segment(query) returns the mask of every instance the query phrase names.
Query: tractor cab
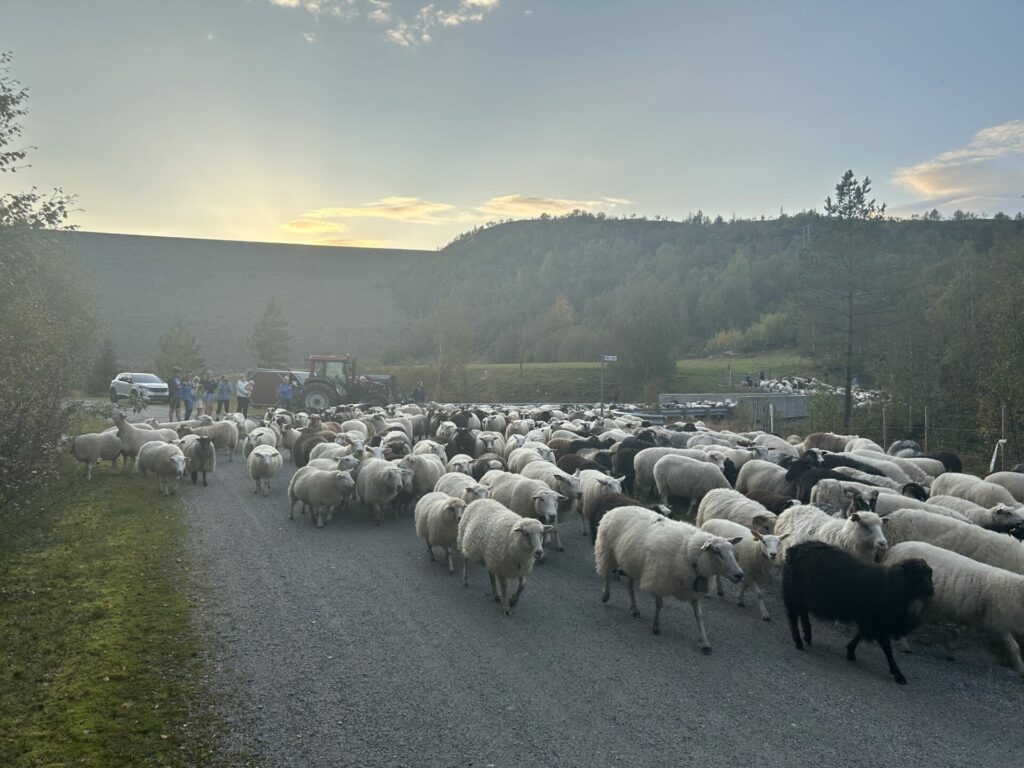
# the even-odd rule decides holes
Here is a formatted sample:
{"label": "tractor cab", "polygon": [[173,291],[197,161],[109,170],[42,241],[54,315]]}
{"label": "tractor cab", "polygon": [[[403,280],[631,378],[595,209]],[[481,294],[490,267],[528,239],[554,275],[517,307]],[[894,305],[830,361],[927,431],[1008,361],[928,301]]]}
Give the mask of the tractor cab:
{"label": "tractor cab", "polygon": [[355,358],[348,355],[314,355],[309,357],[309,374],[311,379],[318,379],[332,383],[338,390],[343,391],[347,389],[351,383],[355,381]]}

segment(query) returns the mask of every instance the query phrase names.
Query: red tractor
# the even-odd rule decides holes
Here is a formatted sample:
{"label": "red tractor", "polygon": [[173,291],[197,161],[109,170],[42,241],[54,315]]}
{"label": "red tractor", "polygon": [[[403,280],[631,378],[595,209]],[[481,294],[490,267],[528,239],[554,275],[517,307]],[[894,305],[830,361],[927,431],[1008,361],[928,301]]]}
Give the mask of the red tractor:
{"label": "red tractor", "polygon": [[356,357],[348,355],[311,355],[309,359],[309,376],[294,396],[294,401],[299,408],[306,410],[321,410],[335,405],[357,403],[386,406],[390,403],[405,403],[406,398],[397,379],[391,374],[356,374]]}

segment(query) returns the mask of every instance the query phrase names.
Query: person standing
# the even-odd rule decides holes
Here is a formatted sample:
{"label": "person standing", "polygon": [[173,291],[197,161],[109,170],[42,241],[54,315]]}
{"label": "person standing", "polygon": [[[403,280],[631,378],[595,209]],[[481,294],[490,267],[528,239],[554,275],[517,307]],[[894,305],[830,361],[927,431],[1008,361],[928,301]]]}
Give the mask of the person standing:
{"label": "person standing", "polygon": [[226,415],[230,410],[231,387],[226,375],[222,375],[217,386],[217,403],[216,414],[219,418],[222,412]]}
{"label": "person standing", "polygon": [[186,421],[190,419],[192,415],[195,393],[195,382],[199,379],[188,380],[187,376],[181,387],[182,398],[185,410],[184,417]]}
{"label": "person standing", "polygon": [[214,413],[214,401],[217,395],[218,381],[214,376],[212,370],[206,370],[202,385],[202,396],[204,404],[204,409],[207,414],[212,416]]}
{"label": "person standing", "polygon": [[412,398],[415,403],[421,405],[426,401],[426,395],[422,381],[417,381],[416,386],[412,393]]}
{"label": "person standing", "polygon": [[180,368],[173,366],[171,376],[168,382],[169,410],[168,421],[180,421],[181,393],[182,382],[180,376]]}
{"label": "person standing", "polygon": [[292,398],[292,386],[289,379],[285,376],[282,376],[278,389],[279,401],[280,406],[287,410],[291,410]]}
{"label": "person standing", "polygon": [[253,379],[247,379],[242,375],[236,382],[235,388],[237,404],[237,410],[247,418],[249,403],[254,384]]}

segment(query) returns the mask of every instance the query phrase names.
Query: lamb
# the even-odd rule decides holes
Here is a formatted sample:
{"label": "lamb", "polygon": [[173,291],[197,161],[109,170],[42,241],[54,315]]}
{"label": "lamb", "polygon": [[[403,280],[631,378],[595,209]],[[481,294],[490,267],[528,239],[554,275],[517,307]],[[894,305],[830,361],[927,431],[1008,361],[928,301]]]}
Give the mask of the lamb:
{"label": "lamb", "polygon": [[325,516],[327,520],[331,519],[334,508],[339,507],[352,496],[355,486],[350,474],[339,470],[320,470],[306,466],[299,469],[293,475],[288,485],[289,519],[293,519],[294,505],[296,501],[301,502],[303,513],[309,506],[311,517],[315,519],[318,528],[323,528]]}
{"label": "lamb", "polygon": [[777,516],[758,503],[731,489],[713,489],[704,496],[697,510],[696,525],[700,526],[713,519],[727,520],[739,524],[764,536],[774,532]]}
{"label": "lamb", "polygon": [[[770,614],[764,602],[761,586],[769,577],[772,566],[776,563],[780,542],[786,536],[763,535],[740,524],[726,519],[709,519],[700,526],[702,530],[725,539],[733,540],[740,539],[734,546],[735,557],[743,573],[737,597],[737,605],[743,608],[746,589],[752,588],[757,599],[761,618],[765,621],[770,621]],[[723,596],[722,580],[717,580],[717,595]]]}
{"label": "lamb", "polygon": [[91,480],[93,465],[103,461],[109,461],[116,466],[117,458],[122,454],[122,444],[121,440],[116,432],[105,432],[84,434],[70,438],[68,445],[68,452],[77,461],[85,465],[85,476],[87,480]]}
{"label": "lamb", "polygon": [[440,492],[432,492],[424,495],[417,502],[414,513],[415,527],[417,535],[425,540],[431,562],[435,561],[433,547],[438,545],[444,549],[450,575],[454,573],[452,550],[456,545],[458,536],[458,523],[467,504],[462,500]]}
{"label": "lamb", "polygon": [[382,523],[384,508],[392,505],[393,500],[403,491],[402,470],[385,460],[376,458],[368,458],[360,466],[358,476],[356,480],[356,493],[361,501],[372,508],[378,526]]}
{"label": "lamb", "polygon": [[[818,541],[806,541],[790,547],[783,573],[783,596],[792,637],[796,648],[802,651],[813,642],[809,614],[825,619],[857,624],[857,632],[847,646],[847,660],[856,661],[856,648],[861,640],[876,641],[884,652],[891,674],[898,685],[907,683],[892,654],[891,639],[903,637],[916,627],[927,604],[933,594],[932,571],[925,561],[915,558],[888,566],[865,562],[849,552]],[[803,642],[797,627],[798,616],[803,630]]]}
{"label": "lamb", "polygon": [[1018,505],[1024,504],[1024,474],[1019,472],[1007,471],[1002,471],[990,474],[985,478],[985,482],[999,485],[1006,489],[1013,497]]}
{"label": "lamb", "polygon": [[1002,640],[1009,654],[1013,666],[1019,675],[1024,676],[1024,664],[1015,635],[1024,636],[1024,576],[985,564],[948,550],[923,542],[908,541],[895,545],[886,553],[885,564],[896,564],[917,558],[926,561],[932,570],[934,594],[923,616],[925,622],[951,622],[966,626],[973,626]]}
{"label": "lamb", "polygon": [[180,447],[172,443],[167,443],[159,441],[151,441],[142,445],[139,450],[134,468],[135,473],[141,472],[144,478],[149,470],[155,473],[158,479],[160,494],[169,496],[176,493],[177,483],[183,476],[186,468],[186,458]]}
{"label": "lamb", "polygon": [[882,518],[871,512],[855,512],[845,519],[834,518],[817,508],[809,505],[798,505],[790,508],[779,515],[775,528],[775,535],[791,534],[781,553],[783,559],[787,558],[789,548],[804,541],[813,540],[821,541],[847,551],[865,560],[872,561],[879,560],[887,547],[887,539],[882,527]]}
{"label": "lamb", "polygon": [[743,573],[735,558],[732,541],[714,536],[686,523],[672,520],[645,508],[625,506],[613,509],[605,514],[598,528],[595,549],[596,571],[604,580],[602,602],[608,602],[610,595],[610,576],[619,567],[626,574],[630,599],[630,614],[639,617],[635,596],[635,587],[638,581],[640,590],[655,595],[655,610],[652,623],[652,633],[660,634],[660,615],[664,598],[670,596],[690,603],[697,623],[701,649],[706,653],[712,652],[701,612],[700,598],[708,591],[709,580],[714,577],[726,578],[736,583],[742,582]]}
{"label": "lamb", "polygon": [[932,494],[937,495],[951,495],[971,501],[985,508],[990,508],[1002,503],[1011,508],[1016,508],[1020,504],[1006,488],[998,484],[986,481],[972,475],[951,472],[947,472],[936,478],[932,484]]}
{"label": "lamb", "polygon": [[683,456],[667,455],[658,460],[654,468],[654,479],[662,504],[669,505],[669,497],[677,497],[689,500],[689,515],[695,516],[704,495],[714,489],[728,489],[732,487],[719,468],[711,464]]}
{"label": "lamb", "polygon": [[270,480],[282,469],[283,461],[281,454],[275,447],[267,445],[257,445],[250,453],[247,459],[247,468],[249,476],[255,483],[254,493],[260,493],[264,496],[268,496],[270,489]]}
{"label": "lamb", "polygon": [[177,441],[188,461],[188,468],[193,484],[197,484],[199,474],[202,473],[203,481],[203,487],[208,487],[207,474],[216,471],[216,453],[211,437],[196,435],[188,435]]}
{"label": "lamb", "polygon": [[438,491],[463,500],[468,504],[474,501],[488,497],[489,489],[469,476],[461,473],[450,472],[443,475],[435,485],[434,490]]}
{"label": "lamb", "polygon": [[903,509],[892,513],[884,518],[886,538],[893,544],[909,541],[923,541],[949,550],[986,564],[1024,575],[1024,544],[1009,536],[945,517],[931,514],[923,510]]}
{"label": "lamb", "polygon": [[[470,560],[486,566],[490,578],[491,592],[496,601],[500,601],[503,615],[510,615],[525,587],[527,577],[532,571],[534,562],[543,556],[543,538],[552,528],[532,518],[521,517],[498,502],[490,499],[481,499],[467,505],[458,526],[457,545],[463,556],[464,587],[468,587],[468,568]],[[507,594],[507,581],[511,578],[518,579],[518,588],[509,600]]]}
{"label": "lamb", "polygon": [[173,429],[144,429],[130,423],[124,414],[119,411],[115,410],[112,415],[117,435],[120,439],[122,444],[122,454],[125,458],[123,471],[127,471],[134,463],[141,447],[148,442],[154,441],[169,443],[176,441],[179,436]]}
{"label": "lamb", "polygon": [[752,460],[745,463],[738,473],[735,489],[747,495],[752,491],[768,491],[790,497],[789,482],[786,478],[787,470],[779,465],[763,460]]}
{"label": "lamb", "polygon": [[210,425],[193,428],[185,426],[179,428],[178,433],[181,437],[187,434],[196,434],[211,437],[217,450],[226,450],[228,454],[228,461],[232,461],[238,442],[238,429],[232,421],[221,421]]}

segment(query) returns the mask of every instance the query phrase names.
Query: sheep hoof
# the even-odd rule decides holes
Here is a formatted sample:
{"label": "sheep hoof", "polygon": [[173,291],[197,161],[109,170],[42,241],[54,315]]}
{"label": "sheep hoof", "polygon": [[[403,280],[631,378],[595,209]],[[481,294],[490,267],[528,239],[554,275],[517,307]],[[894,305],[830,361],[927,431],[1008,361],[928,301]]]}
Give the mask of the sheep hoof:
{"label": "sheep hoof", "polygon": [[637,618],[641,618],[641,614],[638,609],[634,609],[630,612],[632,617]]}
{"label": "sheep hoof", "polygon": [[770,622],[771,621],[771,617],[768,615],[762,615],[762,620],[766,622]]}
{"label": "sheep hoof", "polygon": [[660,635],[660,628],[656,626],[655,626],[653,627],[652,628],[652,633],[656,635]]}
{"label": "sheep hoof", "polygon": [[905,677],[901,674],[894,674],[894,680],[897,684],[902,685],[906,685],[907,681]]}
{"label": "sheep hoof", "polygon": [[610,595],[608,592],[603,592],[602,595],[601,599],[602,603],[606,603],[609,601]]}
{"label": "sheep hoof", "polygon": [[705,647],[702,647],[701,650],[705,655],[708,655],[712,653],[712,648],[709,646]]}

